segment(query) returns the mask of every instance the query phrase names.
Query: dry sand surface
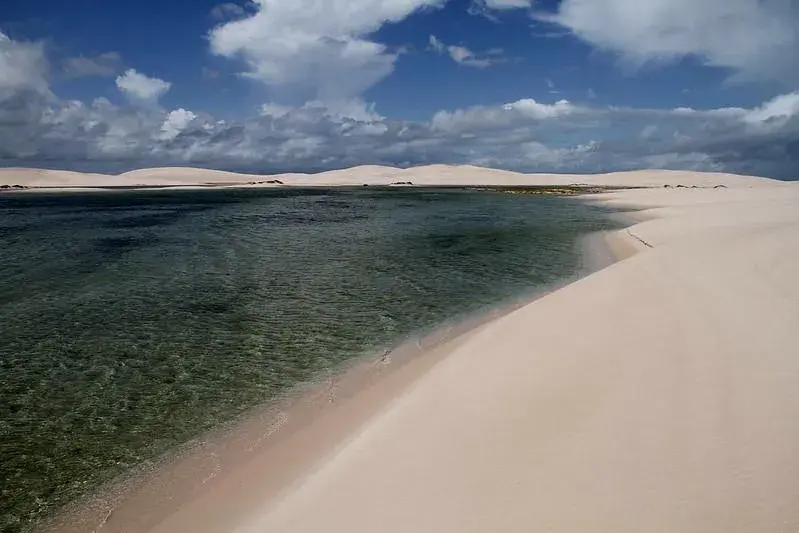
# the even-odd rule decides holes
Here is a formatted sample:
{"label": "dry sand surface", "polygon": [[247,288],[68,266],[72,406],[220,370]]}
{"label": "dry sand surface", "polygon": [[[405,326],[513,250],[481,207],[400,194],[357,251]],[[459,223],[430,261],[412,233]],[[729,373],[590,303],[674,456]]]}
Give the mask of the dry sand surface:
{"label": "dry sand surface", "polygon": [[581,184],[598,186],[639,187],[683,186],[710,187],[721,185],[738,188],[759,187],[781,183],[763,178],[725,174],[651,170],[591,175],[545,174],[527,174],[463,165],[432,165],[407,169],[379,166],[363,166],[314,174],[298,174],[254,175],[203,169],[178,167],[141,169],[117,175],[94,174],[53,170],[0,168],[0,185],[20,185],[33,188],[61,189],[111,187],[243,186],[270,187],[281,185],[267,182],[277,180],[286,186],[337,186],[388,185],[410,181],[414,185],[438,186],[443,185],[500,185],[504,186]]}
{"label": "dry sand surface", "polygon": [[[396,388],[353,427],[313,450],[313,457],[276,486],[265,489],[290,461],[270,474],[263,457],[238,466],[189,500],[182,502],[145,529],[160,532],[178,531],[392,533],[536,532],[689,533],[778,532],[799,531],[799,283],[799,185],[746,177],[681,173],[641,172],[637,176],[658,185],[665,179],[708,185],[725,184],[727,189],[651,189],[614,192],[584,198],[638,211],[630,215],[642,221],[609,236],[610,244],[627,258],[483,326],[450,345],[417,376]],[[633,174],[580,178],[579,183],[629,181]],[[133,530],[111,515],[102,532]],[[374,397],[354,395],[349,406],[374,401]],[[307,428],[311,435],[325,424],[324,416]]]}

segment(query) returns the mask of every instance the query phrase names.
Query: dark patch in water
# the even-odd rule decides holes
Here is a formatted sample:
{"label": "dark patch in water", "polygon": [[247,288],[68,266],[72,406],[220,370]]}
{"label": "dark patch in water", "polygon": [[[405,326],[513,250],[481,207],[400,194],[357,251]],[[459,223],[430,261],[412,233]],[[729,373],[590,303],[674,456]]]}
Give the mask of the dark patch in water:
{"label": "dark patch in water", "polygon": [[141,246],[147,243],[148,239],[142,237],[132,236],[126,236],[122,237],[112,237],[97,239],[93,241],[94,244],[97,249],[102,252],[114,252],[118,250],[122,250],[128,248]]}
{"label": "dark patch in water", "polygon": [[6,238],[30,231],[37,226],[34,224],[21,224],[17,225],[6,225],[0,226],[0,239]]}
{"label": "dark patch in water", "polygon": [[[148,228],[162,226],[166,226],[174,223],[179,219],[188,214],[189,210],[177,210],[175,211],[169,211],[153,214],[146,214],[138,216],[113,219],[103,223],[103,227],[124,229],[129,228]],[[197,209],[192,212],[199,212]]]}

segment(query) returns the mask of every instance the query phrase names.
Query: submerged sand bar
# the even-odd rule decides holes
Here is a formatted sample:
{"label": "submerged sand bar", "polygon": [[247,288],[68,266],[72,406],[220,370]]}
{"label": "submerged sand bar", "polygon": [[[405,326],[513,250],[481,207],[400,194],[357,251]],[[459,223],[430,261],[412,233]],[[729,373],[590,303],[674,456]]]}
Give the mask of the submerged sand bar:
{"label": "submerged sand bar", "polygon": [[[659,187],[582,197],[588,200],[631,209],[642,222],[608,236],[613,246],[629,257],[477,329],[451,345],[412,380],[390,389],[391,397],[370,411],[370,394],[349,398],[350,408],[363,401],[361,422],[313,449],[314,460],[268,491],[257,488],[275,483],[263,458],[237,465],[186,501],[181,501],[148,526],[147,531],[320,532],[451,533],[496,531],[541,532],[685,533],[799,531],[799,283],[799,185],[741,176],[643,171],[602,177],[559,177],[557,182]],[[506,185],[511,176],[469,168],[470,183]],[[123,515],[109,515],[102,532],[130,530]],[[456,170],[425,174],[414,168],[413,183],[425,184],[422,174],[438,184]],[[366,180],[366,174],[347,175],[345,170],[339,184]],[[326,433],[323,416],[305,431]],[[676,185],[726,188],[712,189],[674,189]]]}

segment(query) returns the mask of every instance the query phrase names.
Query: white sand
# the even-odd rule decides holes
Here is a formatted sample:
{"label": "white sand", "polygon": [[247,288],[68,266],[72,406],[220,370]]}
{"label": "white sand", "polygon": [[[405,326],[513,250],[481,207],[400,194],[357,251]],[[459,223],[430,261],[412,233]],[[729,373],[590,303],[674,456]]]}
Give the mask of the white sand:
{"label": "white sand", "polygon": [[565,288],[487,326],[454,351],[304,477],[230,529],[239,532],[484,532],[488,531],[607,532],[783,532],[799,530],[799,244],[799,186],[787,185],[748,191],[629,191],[601,197],[614,203],[670,206],[647,215],[664,216],[632,227],[629,232],[655,246]]}
{"label": "white sand", "polygon": [[[782,183],[762,178],[724,174],[651,170],[591,175],[541,174],[525,174],[464,165],[432,165],[422,167],[403,169],[380,166],[363,166],[314,174],[300,174],[252,175],[203,169],[178,167],[141,169],[117,175],[93,174],[53,170],[25,169],[0,169],[0,185],[21,185],[29,187],[58,189],[69,188],[156,186],[247,186],[251,183],[278,180],[287,186],[334,186],[389,185],[399,182],[411,182],[415,185],[556,185],[582,184],[601,186],[642,187],[662,187],[663,185],[709,187],[722,184],[728,187],[747,188]],[[262,183],[254,186],[277,186]]]}
{"label": "white sand", "polygon": [[[407,175],[415,183],[509,183],[523,180],[618,185],[645,182],[659,188],[594,195],[587,200],[643,210],[632,214],[643,221],[611,237],[639,253],[488,324],[449,347],[447,355],[411,383],[393,392],[393,399],[328,444],[322,452],[273,491],[258,492],[284,470],[257,458],[220,472],[217,479],[143,530],[158,532],[188,531],[380,533],[545,532],[679,533],[799,532],[799,238],[799,185],[738,176],[647,171],[599,176],[529,176],[463,167],[434,167],[404,171],[381,169],[340,171],[325,178],[329,184],[354,183],[374,174],[384,181]],[[102,531],[127,531],[123,518],[111,514]],[[325,417],[306,431],[317,444],[324,430]],[[723,184],[725,189],[663,189],[662,184],[708,187]],[[349,405],[373,406],[371,401],[355,395]],[[303,456],[301,445],[290,451]]]}

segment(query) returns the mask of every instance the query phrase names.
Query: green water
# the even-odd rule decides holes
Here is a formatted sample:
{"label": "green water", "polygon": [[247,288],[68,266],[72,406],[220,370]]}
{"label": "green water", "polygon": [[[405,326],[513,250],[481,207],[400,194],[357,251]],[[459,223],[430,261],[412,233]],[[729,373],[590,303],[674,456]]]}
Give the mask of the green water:
{"label": "green water", "polygon": [[57,195],[0,195],[0,529],[20,531],[65,503],[139,463],[160,454],[312,377],[454,317],[478,311],[568,276],[582,267],[575,243],[582,234],[610,226],[603,212],[570,199],[455,190],[254,190],[144,191]]}

